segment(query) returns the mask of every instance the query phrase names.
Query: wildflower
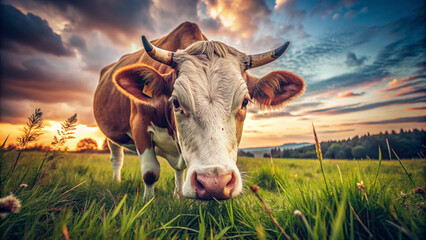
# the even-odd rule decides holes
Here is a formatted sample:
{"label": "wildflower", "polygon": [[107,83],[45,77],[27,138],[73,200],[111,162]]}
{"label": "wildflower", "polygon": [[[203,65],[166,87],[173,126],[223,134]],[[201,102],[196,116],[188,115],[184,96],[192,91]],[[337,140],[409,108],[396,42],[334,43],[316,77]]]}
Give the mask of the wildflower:
{"label": "wildflower", "polygon": [[357,186],[359,190],[363,193],[365,193],[365,187],[362,180],[361,179],[361,183],[357,183]]}
{"label": "wildflower", "polygon": [[407,194],[406,194],[401,191],[400,194],[402,198],[406,198],[407,196]]}
{"label": "wildflower", "polygon": [[260,188],[256,185],[252,185],[251,188],[250,188],[253,193],[257,193],[259,189]]}
{"label": "wildflower", "polygon": [[303,215],[300,210],[295,210],[293,214],[296,216],[301,217],[303,217]]}
{"label": "wildflower", "polygon": [[29,186],[26,184],[20,184],[20,186],[18,187],[23,188],[27,188]]}
{"label": "wildflower", "polygon": [[9,213],[19,213],[21,207],[20,200],[16,198],[13,194],[12,194],[8,196],[0,199],[0,219],[2,219],[6,218]]}
{"label": "wildflower", "polygon": [[419,187],[415,189],[412,189],[411,192],[412,193],[425,194],[426,193],[424,189]]}

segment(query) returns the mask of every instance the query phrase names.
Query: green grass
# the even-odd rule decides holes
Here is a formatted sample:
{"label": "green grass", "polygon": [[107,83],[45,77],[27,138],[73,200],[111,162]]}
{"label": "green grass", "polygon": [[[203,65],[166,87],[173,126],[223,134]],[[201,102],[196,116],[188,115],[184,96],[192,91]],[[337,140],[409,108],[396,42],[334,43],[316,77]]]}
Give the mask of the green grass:
{"label": "green grass", "polygon": [[[43,153],[24,152],[12,176],[0,184],[1,198],[12,193],[22,201],[21,213],[10,215],[0,222],[0,239],[63,239],[62,229],[65,225],[71,239],[233,239],[285,239],[256,198],[247,188],[240,197],[226,201],[198,201],[186,199],[173,199],[172,194],[174,187],[174,172],[165,160],[161,159],[161,175],[156,187],[156,196],[150,203],[142,200],[143,188],[138,157],[126,154],[121,183],[112,181],[112,171],[108,154],[79,154],[65,153],[63,158],[57,160],[57,166],[40,175],[32,188],[20,189],[19,183],[31,184],[44,157]],[[369,239],[369,231],[376,239],[424,239],[426,226],[425,215],[425,199],[423,195],[409,193],[413,186],[425,187],[425,160],[395,161],[382,161],[378,172],[379,162],[370,160],[354,161],[335,160],[331,161],[323,160],[323,166],[328,187],[324,186],[323,174],[318,160],[275,159],[273,168],[270,159],[256,158],[240,158],[238,163],[247,187],[255,184],[260,187],[259,193],[287,234],[294,239]],[[1,163],[3,176],[14,163],[17,152],[7,152],[2,155]],[[356,185],[363,180],[367,194],[362,193]],[[300,210],[307,222],[292,213],[296,210]],[[48,169],[50,164],[46,163],[42,169]],[[408,196],[403,197],[401,191]]]}

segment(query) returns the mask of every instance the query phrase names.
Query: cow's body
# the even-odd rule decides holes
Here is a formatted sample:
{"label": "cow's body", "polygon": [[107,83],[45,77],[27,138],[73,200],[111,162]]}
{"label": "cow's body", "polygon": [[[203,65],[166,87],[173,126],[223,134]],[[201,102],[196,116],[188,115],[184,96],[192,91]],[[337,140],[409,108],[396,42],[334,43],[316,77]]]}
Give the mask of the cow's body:
{"label": "cow's body", "polygon": [[[208,199],[226,199],[238,195],[242,189],[241,177],[236,166],[237,150],[241,138],[242,128],[246,112],[247,99],[254,98],[262,105],[278,105],[299,94],[304,88],[303,80],[288,72],[274,72],[260,79],[248,75],[240,58],[246,55],[219,42],[208,42],[196,24],[186,22],[180,25],[168,35],[152,42],[152,44],[171,53],[170,61],[163,64],[151,58],[156,52],[145,46],[150,55],[144,50],[123,56],[119,61],[104,68],[94,98],[94,114],[99,127],[109,140],[114,179],[119,180],[124,156],[123,147],[136,151],[140,159],[145,188],[144,197],[149,199],[154,193],[154,185],[160,174],[160,168],[156,155],[166,158],[175,170],[175,194],[190,197]],[[272,61],[261,55],[260,61],[254,61],[260,56],[253,56],[254,65]],[[189,167],[185,184],[183,169]],[[173,60],[174,55],[176,61],[173,67],[166,65]],[[276,58],[277,49],[269,58]],[[150,85],[148,94],[145,91],[145,85]],[[247,63],[252,66],[252,56]],[[182,51],[175,53],[178,49],[186,49]]]}

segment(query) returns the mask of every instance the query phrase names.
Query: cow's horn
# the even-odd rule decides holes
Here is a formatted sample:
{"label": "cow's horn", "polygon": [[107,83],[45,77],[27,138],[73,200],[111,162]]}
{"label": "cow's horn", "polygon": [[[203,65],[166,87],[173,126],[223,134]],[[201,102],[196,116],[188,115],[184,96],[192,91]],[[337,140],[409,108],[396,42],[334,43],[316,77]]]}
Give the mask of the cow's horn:
{"label": "cow's horn", "polygon": [[143,34],[142,37],[142,42],[145,49],[149,56],[155,60],[162,63],[173,67],[176,64],[173,60],[174,52],[161,49],[151,44]]}
{"label": "cow's horn", "polygon": [[274,50],[259,54],[253,55],[248,55],[244,57],[244,63],[246,67],[246,69],[249,69],[261,66],[271,62],[275,60],[281,56],[286,50],[291,42],[287,42],[282,45]]}

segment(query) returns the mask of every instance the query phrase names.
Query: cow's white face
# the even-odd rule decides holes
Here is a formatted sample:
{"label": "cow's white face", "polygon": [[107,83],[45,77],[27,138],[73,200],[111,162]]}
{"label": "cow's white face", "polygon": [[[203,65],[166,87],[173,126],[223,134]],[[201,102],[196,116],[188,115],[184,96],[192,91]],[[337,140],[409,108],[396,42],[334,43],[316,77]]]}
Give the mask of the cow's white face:
{"label": "cow's white face", "polygon": [[179,66],[179,75],[175,82],[171,100],[173,104],[177,136],[183,158],[188,168],[186,179],[183,186],[183,193],[184,197],[209,199],[213,198],[224,199],[237,196],[241,192],[242,182],[240,173],[236,165],[239,141],[240,141],[247,103],[250,98],[246,83],[242,76],[239,62],[234,58],[221,58],[214,56],[210,59],[201,59],[194,56],[184,56],[176,59],[185,59]]}

